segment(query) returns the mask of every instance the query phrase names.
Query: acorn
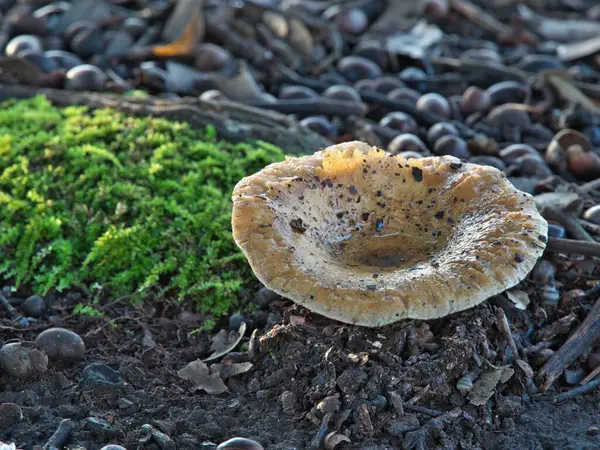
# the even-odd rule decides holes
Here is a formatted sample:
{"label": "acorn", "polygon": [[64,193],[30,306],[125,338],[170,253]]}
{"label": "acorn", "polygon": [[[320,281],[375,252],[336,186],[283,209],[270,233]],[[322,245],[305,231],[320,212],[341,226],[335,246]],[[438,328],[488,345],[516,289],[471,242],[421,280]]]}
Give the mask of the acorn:
{"label": "acorn", "polygon": [[305,99],[318,98],[319,94],[314,90],[308,87],[299,85],[292,85],[290,86],[285,86],[280,89],[279,94],[279,99]]}
{"label": "acorn", "polygon": [[387,127],[396,130],[402,133],[416,133],[418,130],[418,126],[415,120],[409,115],[402,112],[397,111],[389,113],[380,120],[379,125]]}
{"label": "acorn", "polygon": [[487,116],[487,120],[492,126],[500,128],[503,127],[509,127],[523,129],[529,128],[531,125],[531,119],[528,113],[524,110],[512,105],[501,105],[492,109]]}
{"label": "acorn", "polygon": [[335,15],[334,20],[339,30],[347,34],[354,35],[358,35],[364,32],[369,23],[368,18],[364,11],[358,8],[349,8],[345,9],[342,9],[339,13]]}
{"label": "acorn", "polygon": [[591,143],[585,134],[579,132],[571,129],[563,129],[554,136],[546,149],[545,156],[546,162],[555,170],[559,172],[565,172],[569,166],[568,163],[568,149],[572,146],[578,145],[586,151],[590,151],[592,147]]}
{"label": "acorn", "polygon": [[26,51],[32,51],[36,53],[41,53],[43,50],[41,41],[39,37],[31,35],[19,35],[10,40],[6,46],[5,51],[5,55],[10,57],[17,56]]}
{"label": "acorn", "polygon": [[530,88],[527,84],[515,81],[505,81],[491,85],[486,91],[490,96],[491,103],[496,106],[508,103],[523,103],[530,93]]}
{"label": "acorn", "polygon": [[453,156],[460,159],[468,159],[471,155],[467,149],[467,145],[465,141],[459,137],[452,135],[446,135],[437,140],[434,146],[433,153],[439,156],[448,155]]}
{"label": "acorn", "polygon": [[586,151],[581,145],[571,145],[567,150],[567,166],[569,171],[578,179],[584,181],[591,181],[600,177],[600,157],[594,152],[590,150]]}
{"label": "acorn", "polygon": [[444,136],[451,135],[458,136],[458,130],[455,125],[445,122],[440,122],[430,127],[427,133],[427,140],[430,145],[434,146],[437,141]]}
{"label": "acorn", "polygon": [[506,147],[499,152],[499,156],[505,163],[510,164],[514,163],[517,159],[525,155],[532,155],[541,159],[542,158],[537,150],[531,146],[527,144],[517,143],[518,144],[513,144]]}
{"label": "acorn", "polygon": [[378,92],[383,94],[387,94],[396,89],[405,87],[405,85],[400,79],[390,76],[384,76],[374,81],[374,89]]}
{"label": "acorn", "polygon": [[228,66],[233,60],[233,59],[230,53],[222,47],[211,43],[205,43],[198,46],[194,58],[194,66],[199,70],[203,72],[217,72],[222,70]]}
{"label": "acorn", "polygon": [[392,140],[388,146],[388,151],[394,154],[396,154],[407,151],[410,151],[423,154],[427,152],[427,148],[423,142],[418,137],[413,134],[408,133],[404,133],[397,136]]}
{"label": "acorn", "polygon": [[471,87],[467,88],[463,94],[461,99],[460,106],[461,113],[466,116],[478,112],[484,113],[491,107],[491,98],[490,93],[472,85]]}
{"label": "acorn", "polygon": [[370,60],[359,56],[346,56],[338,61],[337,69],[343,76],[349,80],[354,82],[358,80],[367,78],[370,79],[376,79],[382,76],[382,70],[377,64]]}
{"label": "acorn", "polygon": [[366,40],[359,42],[352,52],[353,55],[365,58],[372,61],[382,69],[385,70],[389,67],[389,56],[387,51],[381,42],[376,40]]}
{"label": "acorn", "polygon": [[345,85],[332,85],[323,92],[322,96],[325,98],[330,98],[344,101],[355,102],[359,103],[363,101],[362,100],[358,90],[352,87]]}
{"label": "acorn", "polygon": [[414,105],[416,105],[421,96],[419,92],[410,88],[404,87],[402,88],[398,88],[391,91],[387,94],[387,98],[391,100],[400,100],[405,101]]}
{"label": "acorn", "polygon": [[416,106],[418,110],[430,112],[437,115],[447,119],[450,118],[451,111],[450,106],[447,99],[439,94],[435,93],[429,93],[421,96],[417,102]]}
{"label": "acorn", "polygon": [[317,133],[330,140],[334,140],[337,136],[337,132],[336,128],[326,117],[322,116],[309,116],[300,121],[300,125],[304,126],[311,129]]}

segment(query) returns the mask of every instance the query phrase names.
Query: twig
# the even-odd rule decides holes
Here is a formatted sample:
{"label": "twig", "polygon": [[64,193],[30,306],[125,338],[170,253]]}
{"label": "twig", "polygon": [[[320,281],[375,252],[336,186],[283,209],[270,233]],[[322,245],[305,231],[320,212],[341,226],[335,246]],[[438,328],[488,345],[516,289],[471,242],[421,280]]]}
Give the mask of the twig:
{"label": "twig", "polygon": [[71,435],[73,431],[73,422],[69,419],[63,419],[54,433],[43,447],[43,450],[48,450],[54,448],[63,448],[65,443],[67,442]]}
{"label": "twig", "polygon": [[589,347],[594,341],[600,337],[600,299],[596,301],[594,306],[585,319],[559,350],[555,352],[542,368],[536,378],[542,392],[546,391],[560,375],[567,366],[577,359],[579,355]]}
{"label": "twig", "polygon": [[556,396],[552,399],[553,403],[556,403],[567,400],[580,395],[590,392],[599,386],[600,386],[600,378],[598,378],[582,386],[573,389],[569,391]]}
{"label": "twig", "polygon": [[564,211],[558,208],[550,207],[545,207],[541,214],[548,220],[553,220],[562,225],[570,236],[578,240],[595,242],[592,236],[588,233],[585,230],[574,215],[568,211]]}
{"label": "twig", "polygon": [[592,380],[599,374],[600,374],[600,365],[599,365],[579,383],[582,385],[584,385],[588,383]]}
{"label": "twig", "polygon": [[0,293],[0,304],[8,313],[12,319],[16,319],[19,315],[15,308],[11,305],[9,301]]}
{"label": "twig", "polygon": [[587,193],[594,190],[600,189],[600,178],[589,182],[577,187],[577,191],[581,192],[582,193]]}
{"label": "twig", "polygon": [[590,233],[600,235],[600,225],[595,224],[591,222],[581,219],[580,218],[580,222],[583,228]]}
{"label": "twig", "polygon": [[432,66],[439,66],[445,69],[451,69],[456,70],[465,75],[471,75],[474,73],[487,78],[490,85],[495,82],[506,81],[515,81],[527,83],[531,75],[526,72],[516,68],[499,65],[490,64],[480,60],[462,59],[446,57],[436,57],[431,60]]}
{"label": "twig", "polygon": [[424,414],[434,417],[436,417],[440,416],[444,414],[444,412],[437,410],[432,409],[417,405],[410,404],[408,403],[404,403],[403,407],[405,409]]}
{"label": "twig", "polygon": [[338,116],[344,117],[350,115],[364,116],[367,111],[367,106],[361,103],[323,98],[314,98],[312,99],[301,99],[279,100],[273,103],[267,102],[250,102],[249,106],[275,111],[284,114],[318,115],[318,114]]}
{"label": "twig", "polygon": [[585,256],[600,257],[600,242],[593,242],[582,240],[565,239],[549,237],[546,250],[558,252],[579,254]]}
{"label": "twig", "polygon": [[[505,39],[511,37],[517,37],[514,29],[500,22],[492,16],[477,6],[466,0],[449,0],[449,6],[475,24],[492,33],[496,34],[498,39]],[[527,43],[532,44],[537,43],[537,39],[528,32],[523,32],[519,38],[519,43]]]}
{"label": "twig", "polygon": [[88,92],[76,92],[57,89],[43,88],[21,85],[0,84],[0,100],[11,98],[30,98],[37,95],[43,95],[53,104],[59,106],[84,105],[94,109],[111,108],[127,114],[138,116],[148,116],[161,117],[186,122],[195,127],[214,126],[220,137],[235,142],[261,139],[285,149],[288,154],[301,154],[312,153],[317,149],[329,146],[330,142],[311,130],[301,126],[283,114],[251,107],[240,103],[226,101],[222,102],[208,102],[193,98],[184,98],[179,100],[167,101],[154,98],[125,98],[121,96]]}
{"label": "twig", "polygon": [[495,313],[498,320],[498,326],[502,334],[507,341],[509,346],[513,352],[509,360],[519,359],[519,352],[511,332],[509,324],[505,313],[503,309],[495,306]]}

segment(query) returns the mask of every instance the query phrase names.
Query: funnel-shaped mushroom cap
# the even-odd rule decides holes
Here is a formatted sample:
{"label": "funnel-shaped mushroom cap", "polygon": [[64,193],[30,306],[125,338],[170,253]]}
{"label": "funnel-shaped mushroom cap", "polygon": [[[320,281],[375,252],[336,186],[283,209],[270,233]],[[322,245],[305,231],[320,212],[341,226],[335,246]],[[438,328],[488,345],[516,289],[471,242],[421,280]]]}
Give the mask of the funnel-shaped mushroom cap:
{"label": "funnel-shaped mushroom cap", "polygon": [[491,167],[464,163],[453,157],[432,157],[407,160],[360,142],[351,142],[333,146],[307,157],[291,158],[268,166],[261,171],[240,181],[233,192],[233,235],[259,280],[267,287],[317,313],[344,322],[367,326],[381,326],[404,318],[427,319],[438,318],[473,306],[515,285],[527,275],[545,248],[548,225],[538,212],[530,195],[516,190],[499,170]]}

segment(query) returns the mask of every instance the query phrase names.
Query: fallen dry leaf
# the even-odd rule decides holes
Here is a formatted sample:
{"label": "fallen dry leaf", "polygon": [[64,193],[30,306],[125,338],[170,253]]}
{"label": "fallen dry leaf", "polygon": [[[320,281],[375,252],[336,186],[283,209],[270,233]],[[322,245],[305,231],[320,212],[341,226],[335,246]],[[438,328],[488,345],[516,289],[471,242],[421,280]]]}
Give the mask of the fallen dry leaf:
{"label": "fallen dry leaf", "polygon": [[219,394],[228,391],[219,372],[210,373],[209,367],[205,363],[198,359],[191,362],[182,369],[178,371],[178,375],[185,380],[191,381],[193,385],[190,389],[191,393],[197,390],[203,390],[209,394]]}
{"label": "fallen dry leaf", "polygon": [[253,366],[253,364],[249,362],[239,363],[226,362],[224,363],[220,363],[212,364],[210,367],[211,372],[215,373],[218,372],[222,378],[224,380],[240,374],[242,374],[250,370]]}
{"label": "fallen dry leaf", "polygon": [[515,307],[520,310],[525,310],[530,302],[529,297],[527,293],[521,290],[516,289],[512,289],[505,292],[510,301],[514,303]]}
{"label": "fallen dry leaf", "polygon": [[213,342],[210,349],[213,350],[213,354],[203,360],[206,362],[212,361],[221,357],[232,351],[239,343],[245,334],[246,328],[246,323],[242,322],[237,332],[233,331],[228,333],[224,330],[220,330],[215,336],[211,338]]}
{"label": "fallen dry leaf", "polygon": [[478,378],[468,396],[470,403],[476,406],[480,406],[485,404],[493,394],[493,392],[499,382],[505,382],[513,376],[514,370],[507,366],[502,366],[504,367],[494,368],[489,371],[485,372]]}

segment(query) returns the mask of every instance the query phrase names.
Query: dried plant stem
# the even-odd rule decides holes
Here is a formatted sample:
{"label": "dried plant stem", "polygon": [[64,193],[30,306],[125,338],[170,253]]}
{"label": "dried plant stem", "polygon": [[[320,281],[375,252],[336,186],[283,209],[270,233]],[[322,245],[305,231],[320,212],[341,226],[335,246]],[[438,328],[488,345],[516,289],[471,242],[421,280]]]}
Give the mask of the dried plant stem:
{"label": "dried plant stem", "polygon": [[584,240],[579,240],[556,238],[549,238],[547,243],[546,250],[558,252],[579,254],[585,256],[600,257],[600,242],[592,242]]}
{"label": "dried plant stem", "polygon": [[536,378],[542,392],[546,391],[554,382],[558,378],[565,368],[578,358],[580,354],[588,348],[594,341],[600,337],[600,299],[598,299],[594,306],[585,319],[559,350],[547,361],[538,374]]}
{"label": "dried plant stem", "polygon": [[519,359],[519,352],[511,332],[507,317],[503,309],[495,306],[495,313],[498,320],[498,326],[502,334],[507,341],[509,346],[513,353],[509,359],[510,360]]}

